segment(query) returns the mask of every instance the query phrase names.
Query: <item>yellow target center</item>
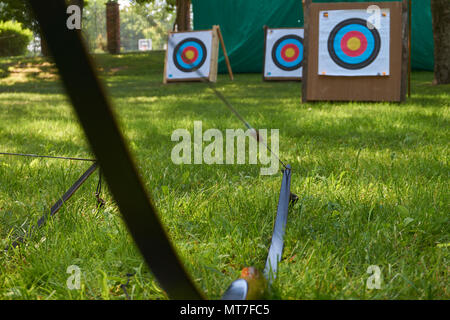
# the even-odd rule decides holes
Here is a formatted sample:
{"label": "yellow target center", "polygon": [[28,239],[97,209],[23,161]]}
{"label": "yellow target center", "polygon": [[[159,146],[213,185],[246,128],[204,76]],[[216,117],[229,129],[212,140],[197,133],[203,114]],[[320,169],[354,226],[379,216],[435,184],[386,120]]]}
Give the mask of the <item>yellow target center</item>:
{"label": "yellow target center", "polygon": [[352,37],[348,40],[347,45],[348,49],[354,51],[358,50],[361,46],[361,42],[359,38],[355,37]]}
{"label": "yellow target center", "polygon": [[185,52],[185,56],[188,60],[192,60],[194,58],[195,54],[192,50],[189,50]]}
{"label": "yellow target center", "polygon": [[286,57],[290,58],[294,56],[295,54],[295,50],[292,48],[288,48],[285,52]]}

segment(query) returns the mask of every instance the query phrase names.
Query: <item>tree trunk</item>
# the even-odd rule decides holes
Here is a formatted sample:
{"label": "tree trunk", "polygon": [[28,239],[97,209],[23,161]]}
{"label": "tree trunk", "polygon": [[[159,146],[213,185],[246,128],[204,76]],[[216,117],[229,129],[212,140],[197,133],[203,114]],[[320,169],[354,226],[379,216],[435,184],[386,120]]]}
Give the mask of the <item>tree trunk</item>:
{"label": "tree trunk", "polygon": [[44,38],[43,37],[42,32],[40,32],[40,39],[41,51],[41,55],[45,57],[47,57],[49,56],[49,52],[47,44]]}
{"label": "tree trunk", "polygon": [[190,0],[177,0],[176,3],[176,21],[177,31],[187,31],[191,30],[190,23]]}
{"label": "tree trunk", "polygon": [[109,53],[114,54],[120,54],[120,13],[119,2],[109,1],[106,4],[106,18],[107,40],[107,48]]}
{"label": "tree trunk", "polygon": [[431,6],[433,27],[434,47],[434,56],[435,60],[434,73],[434,84],[450,84],[450,0],[431,0]]}

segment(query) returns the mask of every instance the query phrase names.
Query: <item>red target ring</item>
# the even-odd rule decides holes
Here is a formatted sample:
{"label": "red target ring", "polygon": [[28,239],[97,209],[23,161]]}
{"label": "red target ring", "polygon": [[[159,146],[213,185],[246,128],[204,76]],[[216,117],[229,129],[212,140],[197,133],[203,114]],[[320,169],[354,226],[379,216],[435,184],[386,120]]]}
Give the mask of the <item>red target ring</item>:
{"label": "red target ring", "polygon": [[281,51],[281,56],[285,61],[290,62],[294,61],[299,57],[300,53],[298,46],[297,46],[293,44],[288,44],[284,46]]}
{"label": "red target ring", "polygon": [[364,53],[367,48],[368,43],[366,38],[361,32],[357,31],[351,31],[347,33],[346,33],[344,37],[342,39],[340,44],[341,46],[342,51],[349,56],[352,57],[360,56],[363,52]]}
{"label": "red target ring", "polygon": [[193,46],[188,46],[182,51],[181,56],[182,60],[187,64],[190,64],[197,60],[199,54],[197,48],[196,48]]}

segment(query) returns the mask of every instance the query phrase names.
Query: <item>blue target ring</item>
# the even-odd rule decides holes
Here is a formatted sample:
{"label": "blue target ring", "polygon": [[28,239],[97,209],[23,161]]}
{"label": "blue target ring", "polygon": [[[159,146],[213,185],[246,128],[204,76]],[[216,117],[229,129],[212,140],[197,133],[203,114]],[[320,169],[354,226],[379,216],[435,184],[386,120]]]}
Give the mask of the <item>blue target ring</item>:
{"label": "blue target ring", "polygon": [[[302,67],[303,61],[303,39],[297,35],[291,34],[282,37],[276,41],[272,49],[272,58],[275,65],[279,68],[286,71],[292,71],[298,69]],[[290,54],[286,54],[289,50]]]}
{"label": "blue target ring", "polygon": [[196,38],[187,38],[180,42],[174,49],[173,56],[173,60],[176,67],[180,70],[184,72],[192,72],[197,70],[202,67],[206,59],[207,53],[206,47],[202,41]]}
{"label": "blue target ring", "polygon": [[[328,52],[335,63],[344,68],[354,70],[363,68],[371,64],[377,57],[379,53],[381,45],[381,40],[377,28],[369,29],[365,20],[357,18],[352,18],[341,22],[333,28],[328,39]],[[357,45],[355,48],[350,48],[347,41],[349,38],[356,39]]]}

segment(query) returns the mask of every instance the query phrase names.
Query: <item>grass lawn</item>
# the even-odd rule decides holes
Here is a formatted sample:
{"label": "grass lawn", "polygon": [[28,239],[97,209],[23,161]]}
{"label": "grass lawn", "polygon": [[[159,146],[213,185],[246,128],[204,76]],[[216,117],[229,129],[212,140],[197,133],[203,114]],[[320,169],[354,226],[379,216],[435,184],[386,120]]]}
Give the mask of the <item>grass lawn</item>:
{"label": "grass lawn", "polygon": [[[301,198],[289,213],[284,252],[278,277],[268,298],[280,299],[449,299],[450,202],[449,197],[450,86],[431,86],[432,73],[416,72],[412,75],[412,97],[405,104],[383,103],[332,103],[300,104],[301,82],[261,82],[261,74],[237,74],[232,83],[225,74],[219,76],[217,87],[255,128],[280,129],[280,157],[293,167],[292,190]],[[135,157],[138,167],[166,228],[195,282],[208,298],[218,299],[230,283],[238,277],[243,267],[252,266],[263,269],[270,242],[282,174],[259,176],[260,165],[174,165],[170,157],[172,149],[171,133],[178,128],[186,128],[192,133],[194,120],[203,121],[203,128],[236,129],[242,125],[203,83],[162,84],[163,53],[96,56],[99,71],[109,93],[124,134]],[[0,299],[126,299],[120,284],[127,283],[127,274],[132,274],[127,289],[131,299],[166,299],[166,295],[159,287],[137,250],[106,187],[102,192],[107,206],[98,210],[94,196],[97,180],[95,173],[49,223],[18,249],[0,254]],[[0,151],[87,157],[93,156],[51,64],[39,58],[2,58],[0,64]],[[71,161],[0,156],[0,246],[5,246],[28,229],[90,165]],[[80,290],[69,290],[67,267],[77,265],[82,273]],[[371,264],[380,267],[382,280],[380,289],[368,289],[366,284],[371,274],[366,271]]]}

